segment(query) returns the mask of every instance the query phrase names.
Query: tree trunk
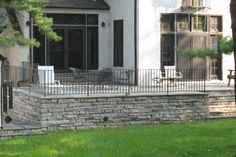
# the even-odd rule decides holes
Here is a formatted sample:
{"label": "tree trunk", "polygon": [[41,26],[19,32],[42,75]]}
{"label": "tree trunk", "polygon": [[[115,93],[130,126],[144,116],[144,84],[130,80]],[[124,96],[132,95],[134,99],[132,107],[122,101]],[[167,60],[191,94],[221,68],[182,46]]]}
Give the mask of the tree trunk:
{"label": "tree trunk", "polygon": [[[231,15],[232,25],[231,24],[233,38],[234,48],[234,65],[235,63],[234,68],[235,71],[236,69],[236,0],[231,0],[230,7],[230,11]],[[234,80],[234,84],[235,100],[235,106],[236,104],[236,75],[233,76],[235,76]]]}

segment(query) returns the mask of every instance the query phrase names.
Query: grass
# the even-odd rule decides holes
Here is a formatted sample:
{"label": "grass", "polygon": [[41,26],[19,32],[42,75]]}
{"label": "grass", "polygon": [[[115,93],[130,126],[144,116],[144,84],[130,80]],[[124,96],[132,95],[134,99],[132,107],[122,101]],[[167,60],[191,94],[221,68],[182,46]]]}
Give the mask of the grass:
{"label": "grass", "polygon": [[0,157],[11,157],[235,157],[236,149],[236,120],[232,119],[226,120],[219,120],[203,122],[194,122],[175,124],[158,125],[140,126],[136,127],[114,128],[99,129],[84,131],[54,131],[42,136],[20,137],[8,140],[0,141]]}

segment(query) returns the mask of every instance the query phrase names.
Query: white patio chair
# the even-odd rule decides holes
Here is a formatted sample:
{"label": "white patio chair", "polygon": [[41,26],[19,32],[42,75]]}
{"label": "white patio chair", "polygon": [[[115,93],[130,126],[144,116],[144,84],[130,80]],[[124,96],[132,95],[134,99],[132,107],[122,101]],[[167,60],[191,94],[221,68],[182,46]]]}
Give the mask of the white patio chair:
{"label": "white patio chair", "polygon": [[60,82],[61,81],[55,80],[54,66],[38,66],[38,73],[39,79],[38,83],[39,87],[43,88],[44,92],[46,92],[46,94],[50,94],[55,93],[53,94],[58,94],[58,91],[62,90],[59,88],[63,87]]}
{"label": "white patio chair", "polygon": [[153,75],[154,77],[152,79],[155,83],[156,86],[163,86],[163,80],[165,80],[165,77],[163,77],[163,74],[161,70],[156,70]]}
{"label": "white patio chair", "polygon": [[165,79],[169,81],[169,85],[176,85],[176,82],[183,78],[182,74],[181,72],[177,72],[175,66],[164,66],[165,72]]}
{"label": "white patio chair", "polygon": [[119,71],[119,75],[117,80],[118,84],[132,85],[133,83],[134,70],[129,69],[127,70],[123,70]]}

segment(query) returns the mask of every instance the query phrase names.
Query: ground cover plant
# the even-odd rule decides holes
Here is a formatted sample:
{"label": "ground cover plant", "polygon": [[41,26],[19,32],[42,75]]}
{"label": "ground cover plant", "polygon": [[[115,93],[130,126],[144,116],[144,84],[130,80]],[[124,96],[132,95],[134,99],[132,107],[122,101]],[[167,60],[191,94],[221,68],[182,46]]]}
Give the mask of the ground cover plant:
{"label": "ground cover plant", "polygon": [[132,127],[114,128],[109,128],[79,131],[54,131],[50,132],[45,135],[23,137],[19,137],[12,139],[0,141],[0,156],[9,157],[88,157],[234,157],[236,152],[236,119],[230,119],[226,120],[218,120],[202,122],[191,122],[176,124],[169,124],[153,125]]}

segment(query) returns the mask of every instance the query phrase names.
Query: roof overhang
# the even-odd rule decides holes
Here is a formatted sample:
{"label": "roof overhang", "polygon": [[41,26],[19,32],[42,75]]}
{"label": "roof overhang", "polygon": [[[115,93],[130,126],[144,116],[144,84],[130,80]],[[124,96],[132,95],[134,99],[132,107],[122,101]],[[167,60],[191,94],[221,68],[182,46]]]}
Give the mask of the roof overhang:
{"label": "roof overhang", "polygon": [[110,8],[108,4],[103,0],[49,0],[48,4],[47,4],[46,8],[60,8],[77,9],[85,9],[102,10],[109,10]]}

